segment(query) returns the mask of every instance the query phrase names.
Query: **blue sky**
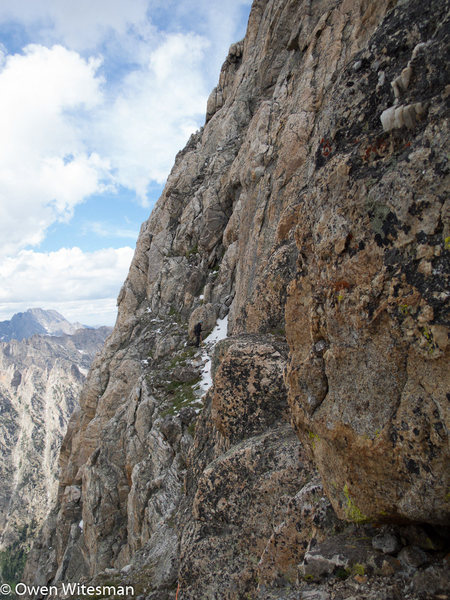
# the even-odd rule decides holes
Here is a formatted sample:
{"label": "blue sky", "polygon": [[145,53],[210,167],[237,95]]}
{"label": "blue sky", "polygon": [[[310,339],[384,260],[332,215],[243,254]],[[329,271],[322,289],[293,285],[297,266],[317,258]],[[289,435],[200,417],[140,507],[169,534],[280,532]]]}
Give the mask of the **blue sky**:
{"label": "blue sky", "polygon": [[162,189],[177,152],[184,146],[190,134],[203,124],[208,94],[218,81],[220,68],[230,44],[244,36],[251,0],[76,0],[4,0],[0,5],[0,262],[0,321],[31,307],[54,308],[71,320],[91,324],[114,324],[116,298],[127,273],[141,223],[146,220]]}

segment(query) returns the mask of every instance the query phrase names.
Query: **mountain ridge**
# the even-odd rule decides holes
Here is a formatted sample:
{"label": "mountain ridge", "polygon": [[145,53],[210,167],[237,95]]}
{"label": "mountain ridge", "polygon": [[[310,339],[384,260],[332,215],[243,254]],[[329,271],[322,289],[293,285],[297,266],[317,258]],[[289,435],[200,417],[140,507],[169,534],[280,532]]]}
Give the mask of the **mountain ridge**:
{"label": "mountain ridge", "polygon": [[70,416],[78,407],[78,397],[92,360],[111,331],[110,327],[96,329],[77,329],[73,334],[53,335],[40,335],[36,333],[25,339],[0,342],[0,475],[2,482],[0,493],[0,574],[8,580],[17,580],[21,573],[26,555],[33,538],[52,507],[57,489],[57,465],[59,450]]}
{"label": "mountain ridge", "polygon": [[0,321],[0,342],[5,342],[14,339],[20,340],[25,339],[35,334],[46,335],[51,335],[72,334],[79,329],[86,328],[80,323],[71,323],[55,310],[46,310],[39,308],[32,308],[24,312],[20,312],[13,315],[9,320]]}
{"label": "mountain ridge", "polygon": [[[254,0],[244,41],[232,45],[208,104],[206,123],[177,156],[163,193],[140,233],[130,271],[118,297],[119,311],[115,329],[91,369],[80,397],[80,412],[72,418],[61,451],[58,502],[33,551],[24,575],[41,584],[78,580],[135,584],[136,596],[148,600],[210,600],[338,598],[435,598],[449,589],[445,534],[449,519],[448,490],[448,307],[445,286],[448,276],[448,160],[448,92],[449,2],[341,0]],[[227,337],[212,349],[195,347],[194,328],[201,322],[203,338],[227,316]],[[213,386],[199,398],[197,385],[210,365]]]}

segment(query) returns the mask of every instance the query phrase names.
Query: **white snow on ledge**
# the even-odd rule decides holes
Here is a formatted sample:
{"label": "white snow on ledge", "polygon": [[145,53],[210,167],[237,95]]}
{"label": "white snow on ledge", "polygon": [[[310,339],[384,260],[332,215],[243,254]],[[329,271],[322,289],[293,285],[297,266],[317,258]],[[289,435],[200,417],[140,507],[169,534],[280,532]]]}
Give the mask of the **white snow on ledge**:
{"label": "white snow on ledge", "polygon": [[201,379],[196,387],[199,393],[200,397],[203,397],[212,385],[212,376],[211,371],[212,365],[212,361],[211,357],[216,344],[227,337],[228,315],[221,319],[220,318],[210,335],[205,338],[202,343],[202,360],[205,361],[202,371]]}
{"label": "white snow on ledge", "polygon": [[226,338],[227,336],[228,319],[228,315],[223,318],[224,319],[219,319],[216,325],[210,334],[203,342],[204,345],[209,346],[212,344],[213,348],[217,342],[222,340]]}

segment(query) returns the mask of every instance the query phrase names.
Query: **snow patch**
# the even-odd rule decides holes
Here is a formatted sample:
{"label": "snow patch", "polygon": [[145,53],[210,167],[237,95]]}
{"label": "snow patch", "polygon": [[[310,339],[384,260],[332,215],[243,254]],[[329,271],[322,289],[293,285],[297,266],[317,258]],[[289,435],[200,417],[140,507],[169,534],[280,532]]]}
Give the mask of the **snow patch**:
{"label": "snow patch", "polygon": [[202,348],[203,349],[202,356],[202,361],[204,364],[202,371],[201,379],[197,386],[200,397],[203,397],[212,385],[212,376],[211,372],[212,366],[212,361],[211,357],[216,344],[227,337],[228,315],[221,319],[219,319],[213,330],[207,338],[203,341]]}

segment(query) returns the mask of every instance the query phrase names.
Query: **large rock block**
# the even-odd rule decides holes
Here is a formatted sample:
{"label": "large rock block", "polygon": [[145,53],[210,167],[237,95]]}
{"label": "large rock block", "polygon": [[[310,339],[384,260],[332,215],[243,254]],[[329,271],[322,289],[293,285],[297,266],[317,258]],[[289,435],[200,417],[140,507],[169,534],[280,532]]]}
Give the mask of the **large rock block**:
{"label": "large rock block", "polygon": [[212,419],[218,430],[233,443],[250,436],[262,432],[282,418],[288,418],[287,399],[283,378],[283,374],[287,358],[287,346],[267,336],[246,336],[226,340],[224,349],[217,349],[222,355],[220,364],[215,372],[212,406]]}
{"label": "large rock block", "polygon": [[[192,505],[192,519],[185,524],[181,544],[181,567],[179,577],[181,596],[185,600],[220,597],[229,600],[240,600],[256,587],[258,562],[272,531],[273,523],[279,521],[285,505],[298,486],[305,482],[309,472],[299,460],[301,449],[291,427],[286,424],[268,430],[264,434],[249,438],[233,446],[208,464],[199,477]],[[206,440],[199,440],[201,448]]]}
{"label": "large rock block", "polygon": [[[291,412],[300,436],[308,446],[322,476],[326,490],[339,517],[353,521],[420,521],[438,524],[447,523],[450,517],[448,428],[449,424],[448,317],[447,294],[443,291],[448,284],[448,209],[445,202],[446,174],[435,163],[435,157],[446,154],[449,124],[444,116],[444,80],[438,75],[442,68],[441,47],[449,41],[443,27],[431,28],[423,18],[421,2],[411,1],[394,9],[373,36],[369,47],[339,79],[339,98],[333,98],[334,121],[328,123],[330,138],[322,138],[317,154],[315,183],[299,202],[294,236],[300,253],[297,275],[290,283],[286,308],[286,327],[291,353],[287,376]],[[411,125],[380,135],[381,107],[396,101],[408,104],[428,97],[429,112]],[[355,72],[369,81],[382,63],[385,67],[377,82],[362,89],[355,87]],[[421,22],[421,28],[400,51],[398,40],[408,38],[412,23]],[[449,18],[443,4],[434,1],[430,6],[439,13],[443,23]],[[365,139],[362,154],[350,146],[359,144]],[[364,114],[366,127],[357,119]],[[383,84],[388,76],[393,86]]]}

